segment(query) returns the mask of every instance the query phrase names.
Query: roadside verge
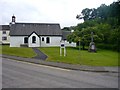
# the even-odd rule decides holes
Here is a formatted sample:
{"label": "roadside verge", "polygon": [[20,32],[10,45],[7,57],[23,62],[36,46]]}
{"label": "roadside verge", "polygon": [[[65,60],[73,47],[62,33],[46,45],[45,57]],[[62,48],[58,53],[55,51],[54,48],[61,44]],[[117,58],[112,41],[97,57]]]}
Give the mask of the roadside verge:
{"label": "roadside verge", "polygon": [[116,69],[118,68],[114,69],[110,67],[110,70],[109,67],[104,67],[100,66],[102,67],[94,66],[90,66],[80,65],[76,65],[61,63],[53,62],[45,61],[37,59],[29,58],[18,57],[16,56],[2,55],[3,58],[7,58],[16,60],[21,61],[33,63],[38,64],[50,66],[62,68],[66,69],[77,70],[83,71],[98,72],[105,72],[118,73],[118,69]]}

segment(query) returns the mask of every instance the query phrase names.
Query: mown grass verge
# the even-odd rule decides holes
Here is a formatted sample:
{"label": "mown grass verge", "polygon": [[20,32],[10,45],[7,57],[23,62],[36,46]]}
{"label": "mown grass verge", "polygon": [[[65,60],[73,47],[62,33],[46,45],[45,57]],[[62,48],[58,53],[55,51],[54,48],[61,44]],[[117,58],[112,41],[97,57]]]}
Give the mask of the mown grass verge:
{"label": "mown grass verge", "polygon": [[1,51],[3,51],[0,53],[7,55],[19,56],[24,57],[31,58],[37,55],[36,54],[32,49],[33,48],[23,47],[9,47],[9,45],[4,45],[0,46],[1,47],[3,48],[0,48],[1,49],[3,50],[0,50]]}
{"label": "mown grass verge", "polygon": [[98,53],[91,53],[86,50],[80,50],[79,52],[79,50],[75,48],[69,47],[66,48],[67,52],[67,56],[66,57],[62,56],[60,56],[60,48],[58,47],[50,47],[44,48],[40,47],[42,48],[38,48],[47,55],[48,55],[48,56],[47,60],[50,61],[56,62],[60,62],[72,64],[86,65],[95,66],[118,66],[118,53],[113,51],[105,50],[100,50],[96,52]]}

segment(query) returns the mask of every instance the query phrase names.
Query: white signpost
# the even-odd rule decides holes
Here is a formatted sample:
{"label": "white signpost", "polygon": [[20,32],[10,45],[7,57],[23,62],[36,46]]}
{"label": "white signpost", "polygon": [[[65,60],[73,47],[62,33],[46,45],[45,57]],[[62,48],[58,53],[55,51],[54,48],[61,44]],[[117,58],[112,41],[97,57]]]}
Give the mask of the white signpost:
{"label": "white signpost", "polygon": [[60,56],[62,56],[62,49],[64,49],[64,56],[66,56],[66,50],[64,41],[62,41],[60,47]]}

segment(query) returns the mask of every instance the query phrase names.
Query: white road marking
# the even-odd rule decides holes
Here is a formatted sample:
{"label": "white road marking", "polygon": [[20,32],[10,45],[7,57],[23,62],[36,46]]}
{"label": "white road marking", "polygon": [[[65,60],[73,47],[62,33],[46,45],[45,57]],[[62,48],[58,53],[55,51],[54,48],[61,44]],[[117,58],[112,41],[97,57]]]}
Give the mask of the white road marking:
{"label": "white road marking", "polygon": [[29,64],[37,66],[45,67],[55,69],[65,71],[72,71],[69,69],[65,69],[57,67],[55,67],[44,65],[36,64],[28,62],[15,60],[11,59],[10,60],[22,63]]}

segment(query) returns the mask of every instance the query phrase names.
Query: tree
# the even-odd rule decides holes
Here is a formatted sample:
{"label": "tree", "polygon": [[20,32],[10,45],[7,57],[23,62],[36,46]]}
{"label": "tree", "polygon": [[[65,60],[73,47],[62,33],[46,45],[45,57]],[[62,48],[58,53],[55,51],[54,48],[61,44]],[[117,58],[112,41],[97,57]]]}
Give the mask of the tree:
{"label": "tree", "polygon": [[84,19],[84,22],[79,24],[76,26],[74,26],[74,31],[75,29],[74,33],[70,34],[68,37],[68,41],[73,42],[79,43],[77,42],[79,42],[79,38],[80,38],[81,46],[82,44],[84,50],[84,46],[88,46],[91,41],[91,32],[94,32],[93,38],[94,36],[94,41],[98,46],[99,44],[104,45],[101,47],[108,46],[104,48],[106,49],[107,48],[117,50],[117,49],[120,50],[119,47],[120,37],[119,39],[120,33],[120,5],[118,0],[117,2],[113,2],[113,3],[107,6],[108,5],[103,4],[97,8],[91,8],[93,9],[86,8],[82,10],[81,14],[78,14],[76,17],[76,19]]}
{"label": "tree", "polygon": [[96,9],[94,8],[91,9],[87,8],[86,8],[82,10],[81,14],[79,14],[75,17],[78,19],[84,19],[84,21],[96,19],[96,18],[105,19],[105,21],[108,17],[112,17],[117,18],[120,20],[120,7],[119,0],[116,2],[114,2],[108,6],[104,4],[100,4],[102,5]]}

